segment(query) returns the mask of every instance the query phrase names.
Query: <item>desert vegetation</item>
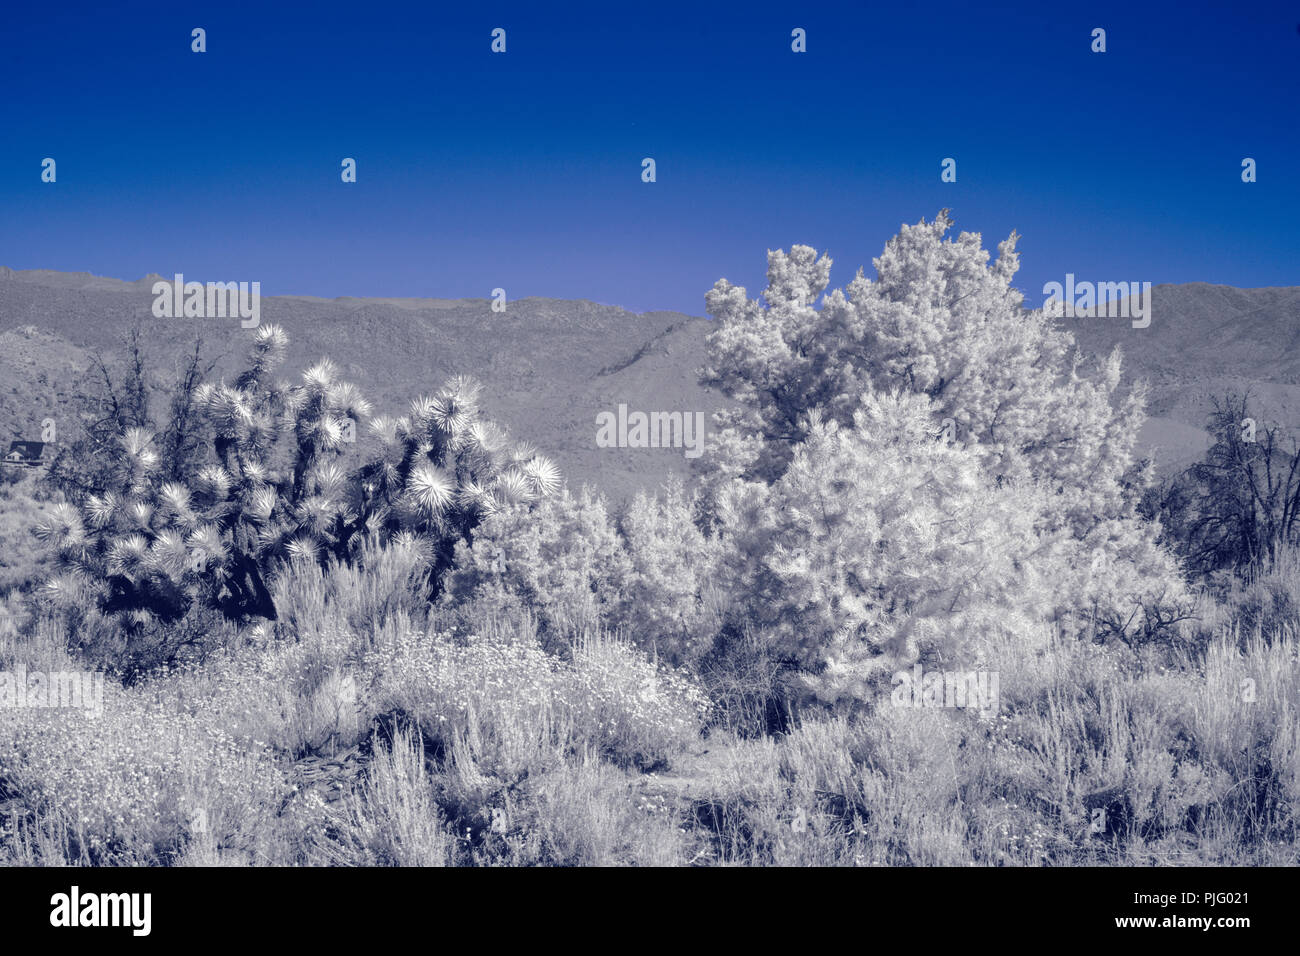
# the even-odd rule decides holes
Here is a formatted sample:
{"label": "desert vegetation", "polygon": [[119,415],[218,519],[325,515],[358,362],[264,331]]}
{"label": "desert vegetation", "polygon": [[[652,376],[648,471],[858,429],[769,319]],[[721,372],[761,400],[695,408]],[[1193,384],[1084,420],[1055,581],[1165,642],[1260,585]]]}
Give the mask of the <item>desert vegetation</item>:
{"label": "desert vegetation", "polygon": [[[830,290],[831,261],[805,245],[771,253],[761,297],[721,279],[705,298],[714,323],[699,378],[736,403],[719,417],[693,478],[620,503],[563,482],[562,463],[489,421],[480,387],[456,377],[393,417],[376,410],[327,358],[284,381],[285,332],[271,325],[252,331],[246,368],[232,383],[213,380],[200,343],[172,380],[156,381],[138,336],[115,364],[104,360],[84,401],[83,428],[45,474],[7,474],[0,486],[0,672],[103,672],[103,709],[0,706],[0,863],[57,865],[836,865],[1295,864],[1300,788],[1300,542],[1295,541],[1300,453],[1283,426],[1265,423],[1242,445],[1245,398],[1227,397],[1210,425],[1217,439],[1204,463],[1163,484],[1134,449],[1145,414],[1142,387],[1122,387],[1122,355],[1085,363],[1065,326],[1022,302],[1014,234],[992,259],[975,232],[951,237],[947,213],[901,229],[874,262],[876,275]],[[980,707],[949,695],[948,674],[979,676]]]}

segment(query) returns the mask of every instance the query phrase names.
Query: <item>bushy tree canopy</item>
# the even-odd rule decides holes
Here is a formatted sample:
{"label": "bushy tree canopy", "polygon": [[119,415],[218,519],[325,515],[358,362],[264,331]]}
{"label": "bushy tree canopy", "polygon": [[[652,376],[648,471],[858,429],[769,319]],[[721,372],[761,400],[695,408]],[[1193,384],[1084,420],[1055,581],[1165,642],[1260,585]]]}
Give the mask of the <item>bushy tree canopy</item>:
{"label": "bushy tree canopy", "polygon": [[943,238],[952,224],[945,210],[932,222],[903,227],[873,263],[879,275],[873,282],[859,271],[845,291],[833,290],[815,307],[829,282],[831,259],[806,246],[768,253],[768,285],[760,300],[751,300],[744,289],[721,279],[705,298],[718,327],[709,335],[709,362],[703,377],[743,404],[741,410],[721,415],[716,479],[737,475],[771,482],[786,468],[796,445],[805,439],[804,415],[815,408],[826,420],[850,425],[861,395],[868,390],[902,390],[927,396],[934,404],[933,434],[939,434],[947,418],[955,435],[977,445],[984,469],[997,479],[1039,479],[1054,490],[1053,519],[1068,520],[1080,536],[1095,523],[1130,512],[1134,445],[1144,414],[1141,388],[1119,398],[1120,358],[1117,351],[1090,376],[1073,348],[1072,336],[1041,311],[1023,309],[1023,295],[1010,285],[1018,266],[1015,233],[999,245],[999,258],[990,265],[978,233],[962,232],[955,241]]}
{"label": "bushy tree canopy", "polygon": [[1146,511],[1162,520],[1172,540],[1194,568],[1204,572],[1266,565],[1300,537],[1300,444],[1294,431],[1277,421],[1258,419],[1247,394],[1229,394],[1216,398],[1206,426],[1213,440],[1203,460],[1153,490],[1145,503]]}
{"label": "bushy tree canopy", "polygon": [[1052,595],[1044,580],[1051,544],[1035,535],[1036,490],[988,480],[973,450],[930,438],[930,401],[921,395],[871,395],[860,405],[849,428],[811,415],[805,425],[807,437],[794,451],[790,465],[775,483],[733,482],[722,494],[723,538],[732,544],[726,578],[734,592],[743,595],[746,622],[765,628],[785,658],[803,672],[803,683],[827,702],[864,696],[872,681],[926,656],[950,659],[1003,629],[1022,633],[1051,616]]}
{"label": "bushy tree canopy", "polygon": [[1136,516],[1136,499],[1150,478],[1132,452],[1145,411],[1141,387],[1122,393],[1119,350],[1090,371],[1077,353],[1071,335],[1040,310],[1027,310],[1011,281],[1019,265],[1013,233],[992,265],[975,232],[945,240],[951,222],[944,210],[934,222],[903,227],[874,262],[877,280],[858,274],[846,289],[827,292],[831,261],[806,245],[768,254],[768,286],[759,300],[721,279],[706,297],[715,322],[703,377],[741,404],[718,416],[718,439],[704,479],[711,514],[731,552],[729,582],[749,622],[760,622],[811,688],[827,700],[862,694],[873,674],[926,657],[971,653],[982,636],[1007,627],[1025,634],[1070,621],[1127,637],[1167,625],[1184,596],[1175,561],[1155,543],[1155,530]]}

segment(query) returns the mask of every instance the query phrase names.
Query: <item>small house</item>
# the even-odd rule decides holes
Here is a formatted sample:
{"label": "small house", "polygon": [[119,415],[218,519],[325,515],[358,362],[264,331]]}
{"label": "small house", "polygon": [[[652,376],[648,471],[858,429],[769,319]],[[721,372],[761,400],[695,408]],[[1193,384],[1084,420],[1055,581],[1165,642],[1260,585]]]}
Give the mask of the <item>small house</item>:
{"label": "small house", "polygon": [[42,464],[42,457],[47,443],[36,441],[16,440],[11,442],[9,450],[4,459],[4,463],[28,467],[36,467]]}

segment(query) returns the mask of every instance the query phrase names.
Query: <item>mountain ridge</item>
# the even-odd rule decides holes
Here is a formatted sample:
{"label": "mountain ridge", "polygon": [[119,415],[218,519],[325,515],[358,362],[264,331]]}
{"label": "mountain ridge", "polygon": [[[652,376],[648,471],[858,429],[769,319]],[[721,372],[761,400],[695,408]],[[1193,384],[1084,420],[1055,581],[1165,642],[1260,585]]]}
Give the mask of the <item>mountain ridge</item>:
{"label": "mountain ridge", "polygon": [[[401,414],[414,397],[431,392],[454,373],[470,374],[483,381],[486,412],[554,456],[575,485],[587,481],[619,501],[674,474],[689,479],[690,468],[680,449],[601,449],[595,445],[596,416],[621,404],[647,411],[712,412],[728,404],[724,396],[698,384],[710,319],[664,310],[637,313],[591,300],[526,297],[507,302],[505,313],[493,312],[491,299],[285,295],[261,297],[261,322],[283,326],[292,340],[281,374],[288,379],[326,355],[385,413]],[[1148,386],[1148,420],[1140,438],[1140,451],[1155,454],[1162,472],[1186,466],[1202,454],[1209,441],[1203,427],[1214,398],[1229,391],[1251,391],[1261,419],[1300,422],[1300,286],[1240,287],[1197,282],[1153,286],[1151,326],[1136,330],[1126,318],[1060,319],[1085,355],[1106,356],[1117,344],[1122,350],[1126,388],[1141,378]],[[92,273],[0,269],[0,439],[30,437],[44,417],[69,418],[73,396],[96,352],[115,348],[132,325],[138,325],[164,379],[202,333],[217,375],[237,375],[252,335],[234,319],[156,319],[151,312],[153,273],[131,282]]]}

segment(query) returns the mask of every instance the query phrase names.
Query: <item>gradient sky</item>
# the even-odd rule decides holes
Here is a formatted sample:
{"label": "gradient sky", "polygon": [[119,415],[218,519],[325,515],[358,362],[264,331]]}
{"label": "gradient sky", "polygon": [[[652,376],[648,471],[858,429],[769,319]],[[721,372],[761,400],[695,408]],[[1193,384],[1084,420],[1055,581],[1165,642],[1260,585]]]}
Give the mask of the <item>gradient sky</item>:
{"label": "gradient sky", "polygon": [[[761,291],[767,250],[805,242],[833,256],[832,286],[844,286],[900,226],[950,207],[958,228],[982,232],[990,250],[1014,228],[1022,234],[1019,285],[1039,305],[1042,284],[1071,272],[1084,281],[1216,282],[1245,287],[1300,284],[1300,11],[1294,2],[1134,4],[765,3],[469,4],[459,13],[427,2],[301,5],[146,3],[9,5],[0,33],[0,266],[82,271],[132,280],[151,272],[203,280],[261,281],[264,295],[487,297],[499,285],[510,298],[542,295],[703,314],[703,295],[720,276]],[[190,52],[190,28],[206,28],[208,53]],[[490,53],[490,31],[508,29],[508,53]],[[358,183],[340,182],[342,157],[357,158]],[[941,159],[958,159],[958,182],[940,182]],[[1241,159],[1258,160],[1258,183],[1241,183]],[[57,159],[58,183],[39,181],[43,157]],[[808,53],[790,52],[792,28],[807,29]],[[1105,27],[1109,52],[1092,54],[1090,32]],[[656,158],[658,182],[641,182],[641,158]]]}

